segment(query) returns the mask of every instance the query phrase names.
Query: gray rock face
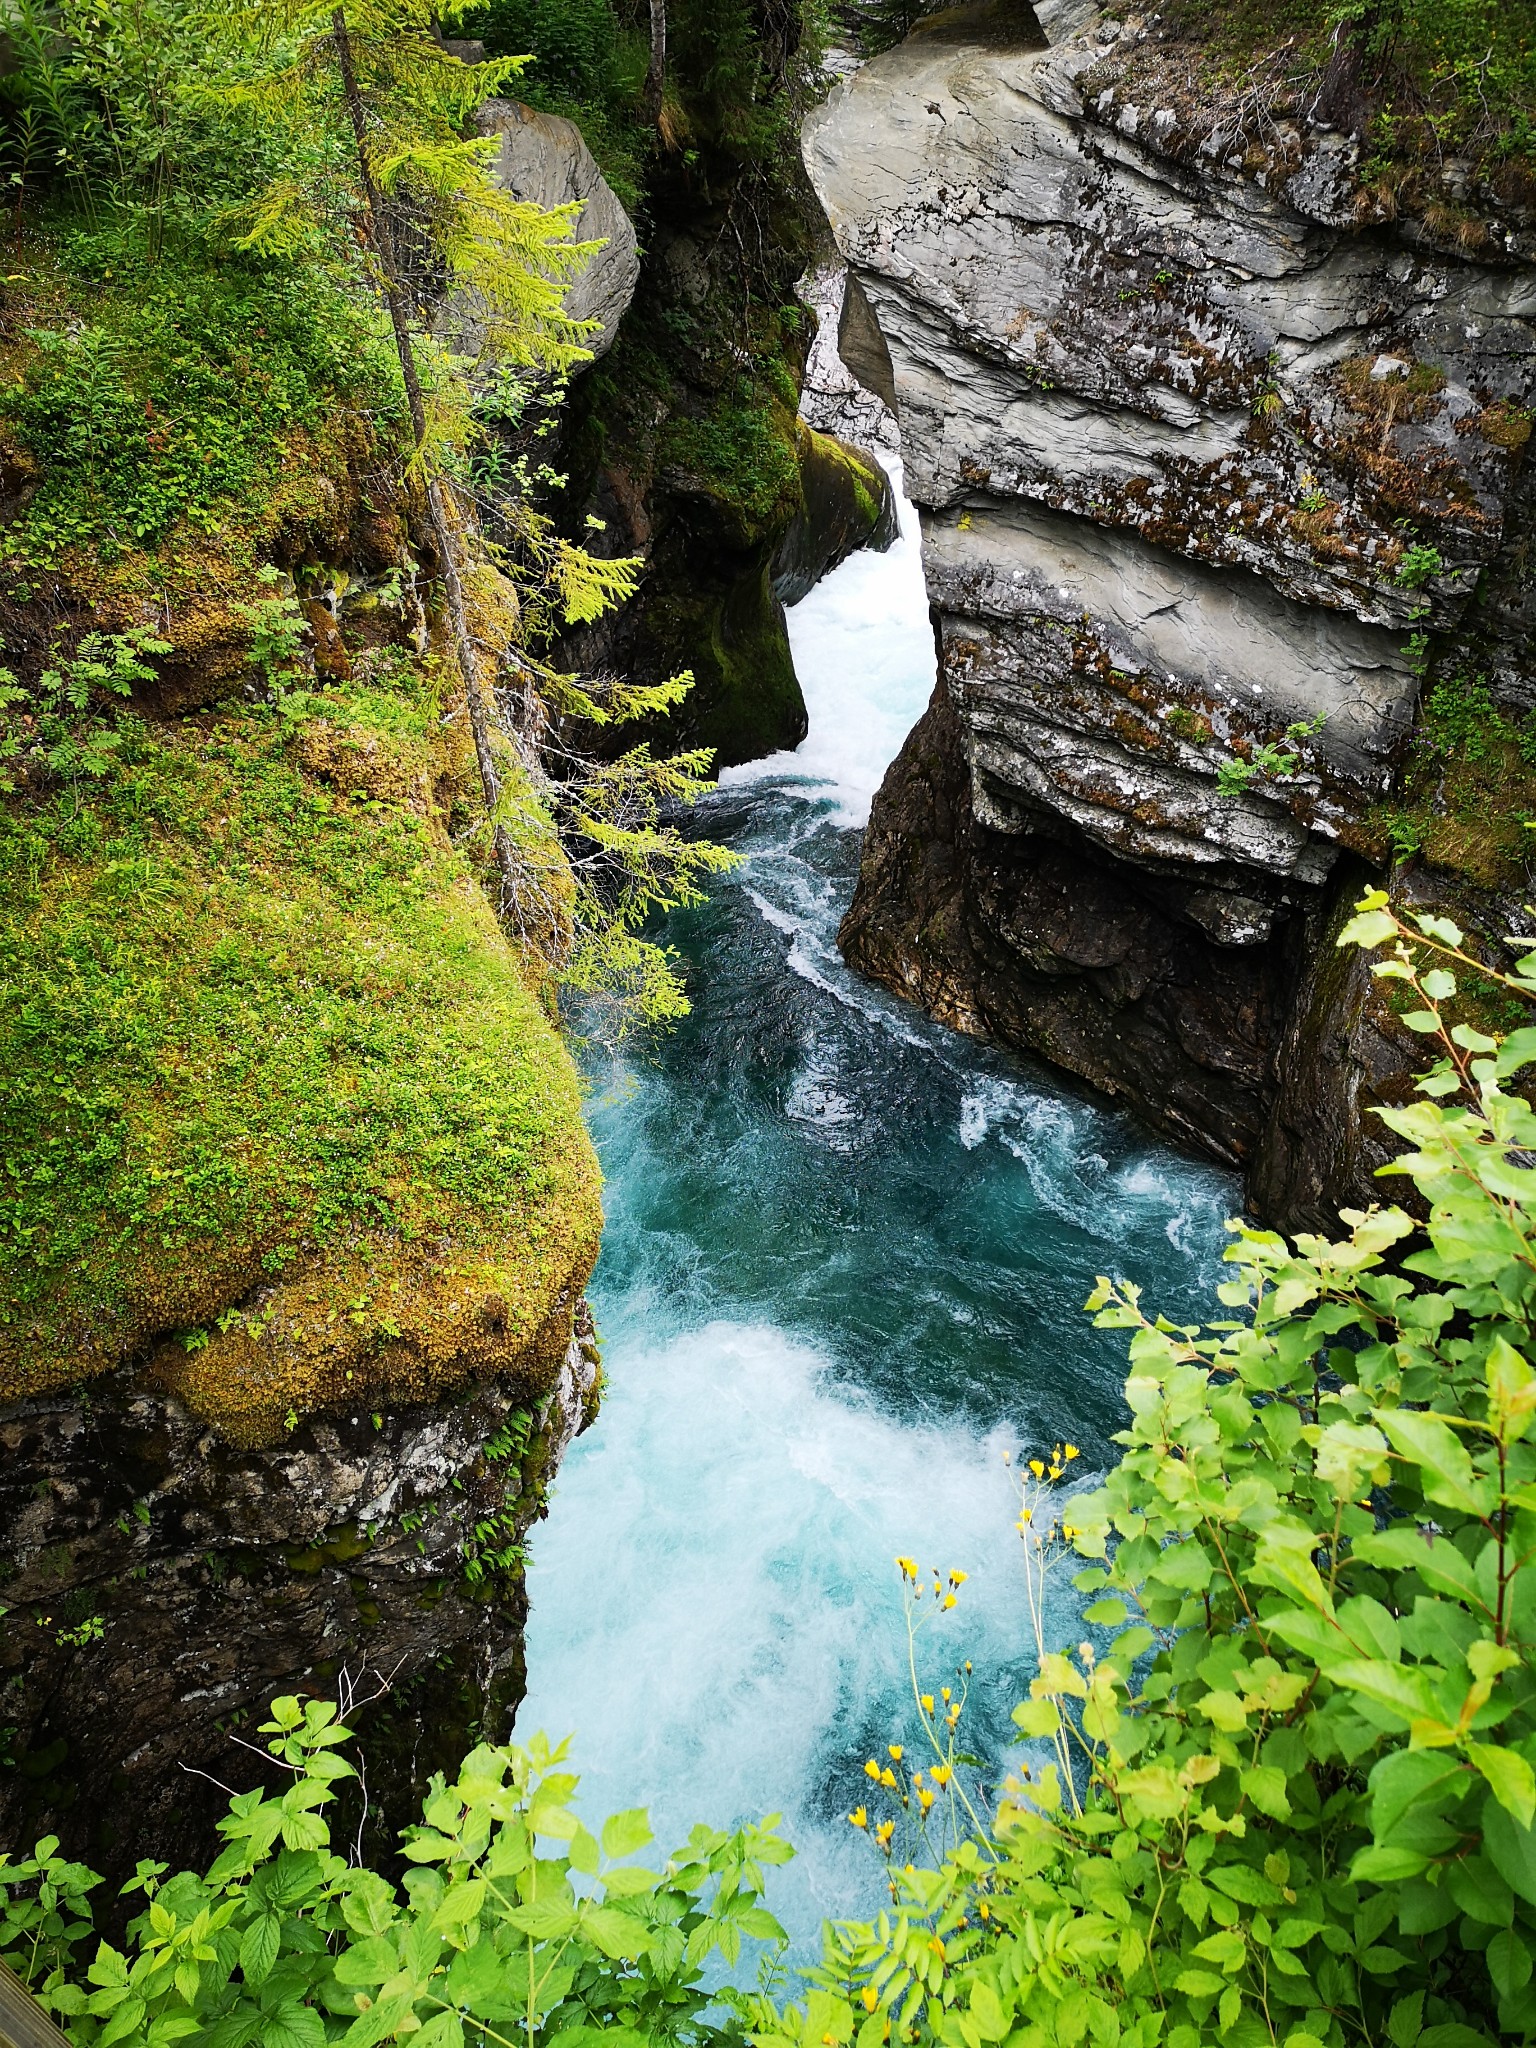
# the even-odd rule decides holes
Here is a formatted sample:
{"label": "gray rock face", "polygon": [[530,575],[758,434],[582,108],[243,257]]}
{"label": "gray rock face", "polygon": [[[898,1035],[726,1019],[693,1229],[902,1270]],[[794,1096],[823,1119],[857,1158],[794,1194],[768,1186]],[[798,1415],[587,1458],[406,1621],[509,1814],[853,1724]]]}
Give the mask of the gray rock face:
{"label": "gray rock face", "polygon": [[[1507,261],[1471,263],[1360,219],[1352,145],[1328,132],[1289,136],[1257,176],[1172,106],[1133,103],[1139,21],[1108,22],[1080,0],[1050,0],[1027,35],[993,3],[940,15],[837,87],[806,124],[803,154],[857,292],[875,318],[887,353],[908,491],[922,511],[928,585],[940,628],[944,716],[970,776],[956,824],[996,938],[1030,860],[1060,863],[1060,846],[1154,888],[1159,916],[1223,949],[1281,945],[1265,975],[1265,1015],[1281,1020],[1340,852],[1377,853],[1368,809],[1386,793],[1418,696],[1413,630],[1466,633],[1507,701],[1536,694],[1529,635],[1528,506],[1508,421],[1536,395],[1536,273]],[[890,900],[921,868],[892,854],[900,819],[934,809],[903,797],[896,766],[879,843],[849,925],[850,959],[912,986],[932,906]],[[1082,1058],[997,995],[1002,969],[982,940],[996,1028],[1113,1087],[1113,1032]],[[1275,1058],[1245,1050],[1246,1131],[1261,1131],[1279,1085]],[[1231,1122],[1199,1140],[1231,1158]],[[951,972],[944,1003],[966,1014]],[[1220,1059],[1209,1029],[1196,1062]],[[1036,975],[1050,950],[1026,948]]]}
{"label": "gray rock face", "polygon": [[547,211],[571,203],[581,204],[571,240],[603,242],[566,292],[565,309],[571,319],[599,323],[584,344],[597,359],[613,344],[620,320],[633,298],[639,279],[639,256],[635,228],[604,178],[575,123],[513,101],[492,99],[480,109],[475,119],[481,133],[499,139],[494,175],[498,183],[516,198]]}
{"label": "gray rock face", "polygon": [[[1098,124],[1079,87],[1101,54],[1091,20],[1054,48],[1001,52],[965,39],[959,15],[863,68],[807,123],[805,158],[856,282],[876,314],[891,356],[908,489],[925,512],[932,586],[949,637],[990,643],[968,673],[1032,664],[1042,635],[1075,617],[1143,691],[1188,707],[1207,729],[1199,751],[1155,743],[1139,772],[1089,712],[1019,748],[1020,795],[1039,801],[1046,754],[1080,760],[1098,732],[1106,775],[1099,809],[1124,815],[1166,799],[1169,765],[1204,819],[1209,858],[1227,858],[1238,841],[1260,865],[1325,869],[1340,822],[1380,791],[1416,687],[1404,646],[1411,615],[1428,600],[1431,625],[1451,622],[1501,545],[1514,464],[1508,451],[1477,431],[1490,406],[1531,397],[1536,279],[1430,258],[1377,236],[1343,236],[1257,184],[1214,167],[1202,179],[1158,150],[1159,114],[1121,110],[1115,128]],[[1216,769],[1301,720],[1325,716],[1304,788],[1235,807],[1210,802]],[[1432,525],[1444,566],[1423,591],[1398,582],[1406,521]],[[1061,782],[1062,799],[1090,832],[1119,847],[1126,832]],[[1301,856],[1271,817],[1278,809],[1323,843]],[[1009,779],[995,720],[986,750],[989,779]],[[1027,712],[1031,726],[1050,722],[1049,690]],[[1189,801],[1168,850],[1184,858]]]}

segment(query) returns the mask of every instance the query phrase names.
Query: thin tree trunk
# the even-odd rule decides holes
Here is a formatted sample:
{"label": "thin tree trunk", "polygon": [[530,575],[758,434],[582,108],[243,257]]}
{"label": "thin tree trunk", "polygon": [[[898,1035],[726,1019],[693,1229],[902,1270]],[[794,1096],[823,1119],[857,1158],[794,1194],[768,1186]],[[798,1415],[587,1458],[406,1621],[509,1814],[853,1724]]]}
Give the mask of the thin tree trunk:
{"label": "thin tree trunk", "polygon": [[364,103],[358,86],[344,10],[338,7],[332,13],[333,32],[347,107],[354,133],[367,214],[368,229],[393,330],[408,403],[417,457],[421,460],[429,520],[442,568],[446,601],[457,662],[461,672],[485,803],[493,822],[494,852],[511,910],[517,887],[518,868],[510,837],[497,815],[502,790],[490,744],[490,720],[468,617],[455,532],[443,484],[424,453],[427,434],[424,400],[416,367],[411,330],[389,230],[371,164]]}
{"label": "thin tree trunk", "polygon": [[652,125],[659,125],[666,75],[666,0],[649,0],[650,42],[650,58],[643,91],[643,107],[646,119]]}

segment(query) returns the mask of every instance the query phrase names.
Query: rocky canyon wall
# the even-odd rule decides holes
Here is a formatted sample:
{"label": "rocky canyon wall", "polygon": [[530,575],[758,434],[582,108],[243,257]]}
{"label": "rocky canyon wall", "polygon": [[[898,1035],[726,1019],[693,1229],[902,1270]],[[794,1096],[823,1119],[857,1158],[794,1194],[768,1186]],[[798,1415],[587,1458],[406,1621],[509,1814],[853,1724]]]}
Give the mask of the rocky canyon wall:
{"label": "rocky canyon wall", "polygon": [[[1532,701],[1522,468],[1536,341],[1530,222],[1492,206],[1476,258],[1360,198],[1350,138],[1300,116],[1242,137],[1221,106],[1194,99],[1153,18],[991,4],[942,14],[840,86],[806,126],[805,159],[850,272],[842,355],[863,383],[895,401],[908,489],[919,506],[941,665],[938,692],[878,799],[843,943],[851,962],[956,1024],[1038,1051],[1187,1142],[1247,1171],[1255,1200],[1278,1222],[1320,1223],[1340,1200],[1378,1194],[1366,1104],[1405,1086],[1411,1047],[1367,979],[1334,970],[1331,943],[1345,905],[1388,854],[1383,818],[1412,728],[1427,648],[1461,647],[1501,704]],[[1489,929],[1520,929],[1519,890],[1476,906]]]}

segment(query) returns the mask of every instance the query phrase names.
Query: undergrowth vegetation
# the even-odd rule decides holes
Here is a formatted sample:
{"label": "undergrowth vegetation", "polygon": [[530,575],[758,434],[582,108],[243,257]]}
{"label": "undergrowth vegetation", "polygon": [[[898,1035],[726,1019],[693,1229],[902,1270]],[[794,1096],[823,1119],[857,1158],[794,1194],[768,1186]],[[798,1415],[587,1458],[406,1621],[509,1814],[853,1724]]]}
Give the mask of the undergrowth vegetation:
{"label": "undergrowth vegetation", "polygon": [[1488,239],[1473,187],[1482,183],[1485,200],[1526,207],[1532,198],[1531,162],[1536,136],[1536,7],[1523,0],[1281,0],[1274,7],[1247,0],[1223,0],[1213,9],[1175,5],[1166,16],[1173,33],[1199,40],[1208,83],[1237,96],[1237,128],[1250,140],[1265,141],[1277,122],[1316,120],[1357,135],[1361,143],[1360,182],[1387,212],[1417,213],[1439,234],[1472,249]]}
{"label": "undergrowth vegetation", "polygon": [[301,270],[234,257],[216,266],[168,253],[147,274],[121,233],[67,230],[30,275],[21,328],[4,351],[16,381],[0,393],[0,422],[37,471],[36,485],[7,545],[22,567],[48,565],[77,545],[110,560],[163,541],[181,519],[208,534],[222,528],[228,501],[260,491],[286,461],[296,428],[317,434],[343,409],[383,431],[399,413],[398,383],[369,308]]}
{"label": "undergrowth vegetation", "polygon": [[1536,713],[1516,717],[1498,709],[1485,676],[1462,667],[1437,676],[1428,684],[1408,750],[1396,799],[1380,808],[1376,821],[1401,858],[1422,852],[1435,866],[1491,889],[1524,884],[1536,849]]}

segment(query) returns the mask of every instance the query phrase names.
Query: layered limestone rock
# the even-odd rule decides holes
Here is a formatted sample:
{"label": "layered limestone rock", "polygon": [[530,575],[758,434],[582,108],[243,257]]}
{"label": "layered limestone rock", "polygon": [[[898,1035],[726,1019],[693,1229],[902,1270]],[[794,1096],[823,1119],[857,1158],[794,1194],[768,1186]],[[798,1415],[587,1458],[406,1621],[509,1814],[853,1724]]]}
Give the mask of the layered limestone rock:
{"label": "layered limestone rock", "polygon": [[1008,8],[995,4],[943,14],[841,85],[807,124],[804,155],[869,322],[852,321],[844,359],[895,400],[907,488],[923,512],[925,559],[941,644],[940,702],[886,783],[844,943],[852,961],[960,1021],[1036,1048],[1229,1162],[1252,1164],[1281,1102],[1281,1042],[1338,897],[1383,850],[1370,810],[1387,794],[1419,691],[1418,632],[1464,635],[1508,699],[1530,692],[1518,432],[1533,391],[1536,276],[1516,262],[1474,262],[1361,217],[1352,200],[1352,144],[1326,131],[1287,132],[1255,160],[1189,107],[1136,101],[1137,78],[1157,79],[1151,23],[1109,21],[1087,7]]}

